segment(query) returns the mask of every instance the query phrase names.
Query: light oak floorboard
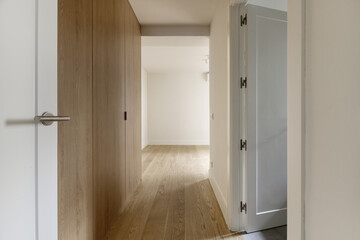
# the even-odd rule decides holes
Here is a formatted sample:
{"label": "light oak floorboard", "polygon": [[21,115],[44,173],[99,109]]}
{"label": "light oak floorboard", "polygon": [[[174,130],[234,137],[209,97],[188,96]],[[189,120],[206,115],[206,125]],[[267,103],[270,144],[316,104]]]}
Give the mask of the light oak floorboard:
{"label": "light oak floorboard", "polygon": [[180,240],[185,239],[189,240],[206,239],[242,239],[241,237],[231,233],[228,229],[216,199],[208,178],[209,160],[209,146],[148,146],[143,151],[142,157],[143,165],[143,174],[142,181],[131,198],[106,237],[107,240],[144,239],[176,239]]}

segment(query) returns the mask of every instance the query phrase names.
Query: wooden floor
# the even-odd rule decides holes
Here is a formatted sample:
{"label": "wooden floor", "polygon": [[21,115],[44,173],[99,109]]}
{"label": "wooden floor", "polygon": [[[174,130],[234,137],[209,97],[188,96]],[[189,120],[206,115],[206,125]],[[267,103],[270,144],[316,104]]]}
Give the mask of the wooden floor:
{"label": "wooden floor", "polygon": [[106,239],[110,240],[141,239],[154,239],[158,240],[165,239],[185,239],[189,240],[206,239],[223,239],[221,238],[242,239],[232,235],[228,229],[208,179],[209,159],[209,147],[205,146],[148,146],[143,152],[143,175],[142,182],[139,186],[115,224]]}

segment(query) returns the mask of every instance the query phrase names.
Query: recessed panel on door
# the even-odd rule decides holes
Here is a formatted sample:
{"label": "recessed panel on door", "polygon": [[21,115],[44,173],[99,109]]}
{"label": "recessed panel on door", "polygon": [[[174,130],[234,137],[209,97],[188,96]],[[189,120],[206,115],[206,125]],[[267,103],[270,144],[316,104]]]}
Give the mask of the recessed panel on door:
{"label": "recessed panel on door", "polygon": [[247,108],[248,112],[247,119],[248,156],[247,160],[248,166],[248,232],[256,231],[286,224],[287,192],[287,81],[287,20],[285,12],[256,6],[248,5],[248,32],[248,89],[247,96],[248,104]]}

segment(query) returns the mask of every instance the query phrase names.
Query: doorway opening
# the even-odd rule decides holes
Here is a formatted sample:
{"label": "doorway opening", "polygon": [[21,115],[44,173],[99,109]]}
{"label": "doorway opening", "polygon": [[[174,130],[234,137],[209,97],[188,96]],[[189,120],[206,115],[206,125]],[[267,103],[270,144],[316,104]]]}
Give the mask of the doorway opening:
{"label": "doorway opening", "polygon": [[209,41],[209,37],[192,37],[188,36],[174,37],[157,37],[142,36],[142,146],[143,150],[147,145],[209,145],[210,138],[209,133]]}

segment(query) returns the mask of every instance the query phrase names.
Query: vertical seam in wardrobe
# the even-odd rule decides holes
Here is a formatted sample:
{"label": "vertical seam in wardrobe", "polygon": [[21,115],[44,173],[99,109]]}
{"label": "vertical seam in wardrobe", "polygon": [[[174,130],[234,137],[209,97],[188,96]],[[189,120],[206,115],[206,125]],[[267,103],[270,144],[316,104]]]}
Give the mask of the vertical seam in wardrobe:
{"label": "vertical seam in wardrobe", "polygon": [[94,239],[96,233],[95,230],[95,215],[96,217],[95,208],[96,201],[95,192],[95,183],[96,185],[94,170],[95,153],[94,140],[94,0],[92,0],[91,5],[91,121],[92,119],[91,128],[91,169],[92,185],[91,183],[92,199],[91,203],[92,211],[92,234],[91,239]]}

